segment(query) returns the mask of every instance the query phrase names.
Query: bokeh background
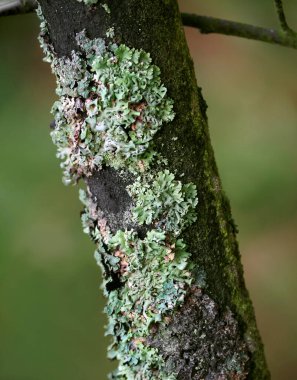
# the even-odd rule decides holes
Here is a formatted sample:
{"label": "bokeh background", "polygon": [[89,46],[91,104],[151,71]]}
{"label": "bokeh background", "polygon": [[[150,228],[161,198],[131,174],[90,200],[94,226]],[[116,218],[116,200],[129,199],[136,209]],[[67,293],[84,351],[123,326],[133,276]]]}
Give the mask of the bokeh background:
{"label": "bokeh background", "polygon": [[[105,356],[108,339],[103,337],[105,320],[103,313],[104,300],[100,290],[100,272],[93,258],[94,247],[82,232],[79,215],[81,208],[77,195],[77,188],[63,186],[58,161],[55,157],[55,149],[49,136],[50,108],[55,98],[54,92],[55,84],[48,65],[42,62],[42,55],[37,42],[38,22],[35,15],[0,18],[0,303],[0,380],[71,380],[104,379],[113,366]],[[247,285],[254,303],[257,318],[273,380],[295,379],[297,371],[297,265],[297,85],[296,81],[297,51],[253,41],[221,36],[203,36],[193,29],[187,29],[186,34],[194,61],[198,80],[207,101],[211,135],[224,187],[231,201],[234,216],[240,231],[239,238]],[[184,0],[179,3],[182,10],[232,19],[264,26],[277,26],[272,0],[224,0]],[[290,24],[297,29],[297,1],[284,0]]]}

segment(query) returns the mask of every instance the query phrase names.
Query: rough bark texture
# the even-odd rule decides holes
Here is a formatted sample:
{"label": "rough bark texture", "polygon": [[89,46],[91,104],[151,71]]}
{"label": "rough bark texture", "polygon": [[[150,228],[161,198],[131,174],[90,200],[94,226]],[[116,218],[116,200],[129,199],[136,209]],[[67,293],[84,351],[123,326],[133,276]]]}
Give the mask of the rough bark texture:
{"label": "rough bark texture", "polygon": [[[187,244],[198,273],[205,272],[203,291],[199,289],[201,278],[197,279],[197,284],[192,287],[183,306],[172,317],[166,328],[154,327],[149,340],[153,346],[158,348],[164,359],[167,370],[178,373],[178,379],[270,379],[264,356],[263,347],[257,329],[252,305],[245,287],[236,236],[236,229],[231,215],[229,203],[223,192],[210,141],[207,123],[206,106],[196,81],[193,65],[185,39],[176,0],[107,0],[111,13],[107,14],[101,6],[88,7],[74,0],[40,0],[41,7],[49,26],[50,37],[56,52],[59,56],[70,55],[71,51],[78,49],[74,35],[85,28],[89,37],[104,37],[108,28],[114,27],[116,36],[120,43],[150,52],[154,63],[160,67],[162,80],[174,102],[175,117],[174,121],[162,127],[155,140],[158,150],[168,160],[170,169],[186,182],[192,182],[197,185],[199,201],[197,222],[186,231],[183,237]],[[122,214],[130,201],[117,172],[96,174],[89,181],[89,186],[99,205],[111,214],[115,224],[115,228],[119,228]],[[235,366],[240,366],[241,375],[236,375]],[[113,183],[118,183],[118,191],[114,192]]]}

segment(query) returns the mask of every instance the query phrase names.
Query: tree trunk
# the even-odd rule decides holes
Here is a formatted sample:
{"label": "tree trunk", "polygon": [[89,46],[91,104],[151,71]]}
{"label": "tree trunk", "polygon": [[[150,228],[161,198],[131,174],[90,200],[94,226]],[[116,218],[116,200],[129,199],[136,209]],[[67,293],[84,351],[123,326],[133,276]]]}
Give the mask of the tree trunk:
{"label": "tree trunk", "polygon": [[[236,236],[236,227],[231,215],[229,203],[223,192],[210,141],[206,113],[207,106],[197,85],[192,62],[186,42],[176,0],[108,0],[89,5],[73,0],[39,0],[47,26],[43,31],[42,44],[51,46],[50,57],[71,57],[72,50],[79,52],[81,59],[87,55],[77,43],[76,34],[84,30],[89,39],[101,38],[110,43],[120,44],[150,53],[153,64],[159,67],[162,82],[167,89],[168,102],[161,105],[170,107],[172,98],[175,116],[172,121],[162,120],[161,125],[146,151],[154,150],[161,158],[146,161],[142,150],[137,163],[139,170],[129,168],[122,159],[117,167],[110,161],[105,161],[87,172],[77,167],[70,172],[77,179],[83,176],[89,190],[83,197],[87,208],[83,215],[85,228],[100,247],[98,257],[104,269],[105,294],[108,298],[107,312],[110,318],[109,331],[114,337],[110,355],[120,360],[119,371],[112,376],[122,379],[269,379],[262,343],[257,329],[252,305],[245,287]],[[171,205],[166,211],[162,202],[158,206],[162,216],[155,210],[150,219],[140,220],[135,217],[137,205],[139,213],[145,208],[149,189],[156,186],[156,179],[165,183],[163,190],[152,190],[153,197],[163,199],[160,191],[166,191]],[[196,217],[184,213],[182,223],[176,222],[174,231],[169,225],[170,210],[180,210],[168,194],[168,186],[172,186],[188,209],[195,206]],[[163,233],[163,237],[154,240],[157,254],[166,251],[161,267],[152,267],[145,261],[149,254],[148,247],[151,243],[152,233]],[[148,100],[129,102],[129,112],[136,111],[136,123],[131,122],[130,132],[142,127],[142,112],[148,112]],[[137,274],[136,298],[131,297],[130,310],[125,309],[122,302],[132,290],[130,284]],[[76,107],[76,121],[72,125],[83,125],[87,112],[84,104]],[[97,95],[89,93],[84,97],[67,93],[63,99],[78,99],[82,102],[98,100]],[[147,278],[153,279],[163,275],[161,297],[157,290],[149,287],[152,280],[144,285]],[[132,270],[132,261],[142,248],[143,254],[137,272]],[[177,246],[183,244],[191,255],[184,253],[183,260],[179,261]],[[62,129],[62,121],[56,117],[55,127]],[[193,197],[186,198],[186,189],[192,190]],[[105,236],[107,227],[111,237],[109,241]],[[196,188],[198,197],[198,205],[194,202]],[[122,237],[127,243],[120,243],[119,230]],[[165,299],[161,307],[156,299]],[[142,301],[148,296],[148,304]],[[95,237],[96,230],[101,236]]]}

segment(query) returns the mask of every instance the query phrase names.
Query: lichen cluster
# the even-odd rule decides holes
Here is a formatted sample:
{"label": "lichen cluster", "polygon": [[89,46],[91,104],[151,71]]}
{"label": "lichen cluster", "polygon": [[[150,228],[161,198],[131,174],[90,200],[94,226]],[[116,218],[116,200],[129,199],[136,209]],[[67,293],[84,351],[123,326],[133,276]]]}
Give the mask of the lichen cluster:
{"label": "lichen cluster", "polygon": [[[108,300],[105,310],[109,318],[106,334],[113,335],[113,341],[109,348],[109,357],[118,359],[120,363],[119,368],[112,378],[121,379],[175,379],[174,374],[167,374],[163,369],[164,363],[157,350],[146,344],[150,329],[157,323],[167,324],[166,316],[179,305],[183,302],[188,287],[192,281],[188,260],[190,255],[182,239],[177,239],[169,233],[160,229],[149,230],[143,239],[139,238],[136,232],[132,230],[126,231],[119,230],[113,235],[108,227],[107,221],[90,197],[85,192],[81,190],[81,199],[85,206],[85,210],[82,217],[84,232],[88,233],[98,246],[95,256],[98,263],[104,271],[106,276],[103,286],[104,292]],[[119,283],[114,285],[115,275]]]}
{"label": "lichen cluster", "polygon": [[[79,197],[86,207],[82,217],[84,232],[90,235],[98,246],[95,256],[106,276],[103,286],[104,292],[108,300],[105,310],[109,318],[107,333],[113,336],[113,341],[109,349],[109,357],[118,359],[120,363],[118,370],[114,377],[118,379],[135,379],[141,373],[140,379],[175,379],[174,374],[168,375],[163,369],[164,363],[157,350],[145,344],[150,330],[156,323],[167,324],[167,318],[175,308],[183,303],[188,287],[192,283],[191,268],[188,261],[190,255],[183,240],[177,237],[183,229],[195,219],[194,208],[197,203],[197,195],[195,187],[191,184],[183,185],[166,169],[164,172],[157,172],[153,181],[150,172],[147,178],[138,179],[129,189],[132,196],[135,200],[135,207],[131,210],[138,224],[153,225],[152,229],[148,230],[144,238],[140,238],[134,230],[119,230],[113,235],[108,225],[108,216],[103,215],[90,195],[82,190]],[[144,219],[141,213],[141,204],[145,205],[144,210],[149,213],[149,217]],[[174,216],[176,221],[174,226]]]}
{"label": "lichen cluster", "polygon": [[192,224],[196,219],[195,208],[197,204],[197,193],[195,185],[191,183],[183,184],[179,181],[176,181],[173,173],[167,170],[157,172],[156,174],[150,173],[146,175],[146,180],[144,181],[143,176],[138,177],[133,184],[129,188],[131,195],[135,197],[136,202],[136,206],[133,212],[133,217],[140,224],[152,225],[156,228],[169,232],[175,236],[178,236],[184,228]]}
{"label": "lichen cluster", "polygon": [[105,164],[116,168],[129,167],[130,171],[135,171],[140,160],[145,161],[145,154],[153,137],[163,123],[172,120],[174,115],[172,111],[172,101],[166,97],[166,90],[160,81],[159,70],[156,66],[152,65],[150,56],[143,51],[129,48],[123,45],[119,46],[113,43],[106,45],[103,39],[89,40],[83,31],[77,35],[77,41],[83,53],[72,52],[72,58],[57,58],[53,60],[52,66],[58,81],[57,93],[60,97],[53,107],[56,124],[51,136],[58,149],[58,156],[63,160],[64,178],[66,182],[76,181],[82,176],[89,176]]}
{"label": "lichen cluster", "polygon": [[[58,151],[57,155],[62,161],[65,183],[76,182],[81,178],[87,178],[107,167],[115,168],[120,175],[128,172],[133,181],[126,189],[131,199],[131,206],[127,213],[131,216],[131,225],[136,227],[112,231],[107,214],[103,213],[90,190],[80,192],[80,197],[85,206],[82,218],[84,232],[88,233],[97,245],[95,256],[104,273],[103,289],[108,301],[105,309],[109,318],[107,333],[113,335],[113,341],[109,349],[109,357],[119,359],[119,369],[110,377],[114,379],[163,379],[172,380],[176,378],[175,374],[166,372],[164,362],[157,349],[150,346],[147,339],[151,330],[159,324],[164,325],[169,322],[172,311],[182,304],[192,280],[191,267],[189,260],[190,254],[179,234],[196,220],[197,190],[192,183],[184,184],[166,168],[166,161],[153,149],[152,142],[154,136],[164,123],[174,119],[173,103],[160,79],[160,69],[154,65],[148,53],[111,42],[114,32],[109,29],[107,39],[88,39],[84,31],[78,34],[76,38],[79,50],[69,57],[58,58],[46,37],[48,33],[46,23],[42,18],[41,44],[57,78],[57,93],[59,97],[52,109],[55,119],[55,127],[51,134]],[[137,226],[145,229],[144,237],[138,233]],[[39,8],[38,13],[43,18]]]}

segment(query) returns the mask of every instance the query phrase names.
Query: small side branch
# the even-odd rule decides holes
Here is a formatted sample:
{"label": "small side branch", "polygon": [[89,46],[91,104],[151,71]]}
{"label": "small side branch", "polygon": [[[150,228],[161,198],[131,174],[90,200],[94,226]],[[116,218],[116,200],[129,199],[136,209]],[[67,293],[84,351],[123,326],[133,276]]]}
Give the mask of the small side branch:
{"label": "small side branch", "polygon": [[294,33],[292,29],[288,26],[285,15],[283,7],[282,0],[274,0],[275,5],[279,21],[281,28],[284,32],[289,33]]}
{"label": "small side branch", "polygon": [[243,23],[226,20],[205,16],[199,16],[201,15],[183,13],[182,16],[183,25],[191,27],[198,28],[202,34],[206,34],[215,33],[240,37],[250,39],[276,44],[297,49],[297,34],[292,31],[289,33],[278,32],[277,30],[259,27]]}
{"label": "small side branch", "polygon": [[16,15],[19,14],[29,13],[35,10],[37,6],[37,1],[35,0],[12,0],[14,1],[10,1],[4,2],[5,3],[0,2],[0,16]]}

